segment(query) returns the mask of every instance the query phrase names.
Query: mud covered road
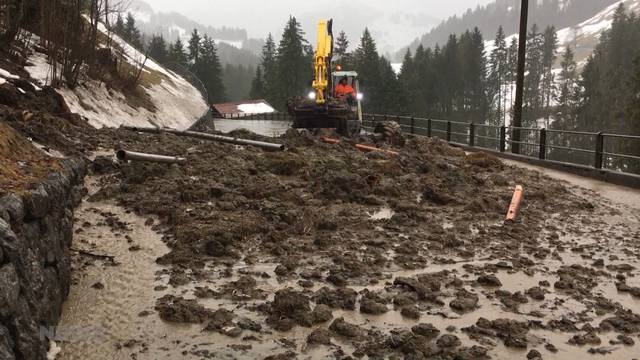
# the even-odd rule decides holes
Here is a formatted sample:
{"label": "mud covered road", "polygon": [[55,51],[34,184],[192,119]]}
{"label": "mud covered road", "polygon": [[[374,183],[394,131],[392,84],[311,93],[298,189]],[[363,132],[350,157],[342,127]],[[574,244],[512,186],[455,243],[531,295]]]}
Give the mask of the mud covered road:
{"label": "mud covered road", "polygon": [[[117,148],[188,157],[189,163],[183,167],[149,164],[116,164],[108,157],[95,158],[88,200],[77,213],[74,269],[75,285],[61,324],[71,326],[82,324],[99,327],[99,336],[60,342],[59,359],[268,358],[272,359],[361,358],[450,359],[632,359],[640,356],[640,209],[605,198],[592,191],[503,162],[484,154],[468,154],[435,140],[409,137],[397,157],[357,152],[347,140],[340,145],[324,145],[314,136],[289,132],[276,140],[287,144],[287,152],[270,153],[255,149],[162,135],[146,135],[117,130],[83,131],[76,136],[73,128],[55,129],[47,124],[49,145],[68,144],[68,151],[85,154]],[[515,184],[523,184],[526,195],[519,221],[510,225],[502,222]],[[258,135],[241,132],[241,136],[274,141]]]}

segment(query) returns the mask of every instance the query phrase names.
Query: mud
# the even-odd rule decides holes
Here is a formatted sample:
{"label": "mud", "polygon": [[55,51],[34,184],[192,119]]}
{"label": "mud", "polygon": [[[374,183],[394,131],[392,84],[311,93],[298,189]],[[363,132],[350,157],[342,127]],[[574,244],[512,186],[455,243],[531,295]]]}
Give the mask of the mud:
{"label": "mud", "polygon": [[[97,207],[102,219],[86,219],[92,226],[119,237],[127,256],[115,256],[116,265],[84,264],[75,271],[92,273],[95,266],[119,273],[132,264],[145,267],[146,280],[134,286],[144,299],[133,300],[133,310],[122,311],[111,326],[114,341],[101,348],[107,358],[214,358],[306,358],[391,357],[448,359],[583,358],[594,352],[605,359],[630,359],[637,355],[640,330],[639,300],[640,230],[638,209],[620,205],[587,191],[519,167],[507,165],[486,154],[468,155],[439,141],[406,136],[397,157],[356,152],[348,140],[339,145],[326,145],[310,134],[289,131],[278,139],[290,149],[282,153],[161,135],[145,135],[116,130],[103,130],[84,133],[92,141],[75,145],[74,150],[83,153],[120,146],[135,150],[188,157],[188,164],[181,167],[151,164],[113,164],[102,159],[95,163]],[[525,186],[525,201],[517,223],[505,224],[502,220],[516,183]],[[150,252],[135,231],[152,228],[161,233],[154,236],[159,251]],[[132,296],[103,280],[103,290],[89,287],[97,282],[92,279],[78,293],[114,290],[122,297]],[[63,346],[62,359],[81,358],[78,346]],[[355,141],[390,147],[366,136]],[[70,139],[75,130],[55,129]],[[127,254],[146,254],[142,263]],[[116,204],[122,211],[105,211]],[[110,243],[97,237],[92,243]],[[253,138],[270,140],[254,133]]]}

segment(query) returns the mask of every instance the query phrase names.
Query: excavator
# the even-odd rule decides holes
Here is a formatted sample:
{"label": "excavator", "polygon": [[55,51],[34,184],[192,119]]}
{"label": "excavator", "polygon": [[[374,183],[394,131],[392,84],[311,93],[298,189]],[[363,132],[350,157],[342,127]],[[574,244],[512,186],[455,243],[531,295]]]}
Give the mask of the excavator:
{"label": "excavator", "polygon": [[[339,65],[333,63],[333,20],[323,20],[318,23],[318,34],[316,50],[314,56],[314,79],[312,83],[312,89],[307,98],[297,97],[288,100],[288,112],[293,118],[293,127],[297,129],[310,129],[333,128],[342,136],[349,137],[357,136],[362,128],[362,98],[357,71],[343,71]],[[357,96],[353,99],[335,96],[335,86],[344,78],[355,91]]]}

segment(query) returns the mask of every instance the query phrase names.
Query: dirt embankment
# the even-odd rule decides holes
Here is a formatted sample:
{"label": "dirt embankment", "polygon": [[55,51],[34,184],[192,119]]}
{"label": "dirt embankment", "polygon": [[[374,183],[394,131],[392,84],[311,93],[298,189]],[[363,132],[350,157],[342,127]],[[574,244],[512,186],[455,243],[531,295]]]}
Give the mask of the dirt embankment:
{"label": "dirt embankment", "polygon": [[20,192],[25,190],[31,185],[44,178],[50,173],[60,169],[58,162],[35,147],[12,128],[5,124],[0,122],[0,196],[10,192]]}

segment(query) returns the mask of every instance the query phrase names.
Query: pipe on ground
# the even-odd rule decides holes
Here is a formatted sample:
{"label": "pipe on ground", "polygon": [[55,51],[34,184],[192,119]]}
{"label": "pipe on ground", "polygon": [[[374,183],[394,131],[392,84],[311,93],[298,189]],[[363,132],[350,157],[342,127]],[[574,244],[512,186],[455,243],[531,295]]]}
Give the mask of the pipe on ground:
{"label": "pipe on ground", "polygon": [[140,127],[122,126],[121,128],[125,130],[148,133],[160,133],[165,132],[180,136],[190,137],[219,142],[241,145],[253,146],[272,151],[285,151],[285,146],[281,144],[271,143],[264,142],[231,137],[191,131],[184,131],[168,128],[148,128]]}
{"label": "pipe on ground", "polygon": [[178,164],[184,164],[188,161],[186,158],[153,154],[142,153],[123,150],[118,150],[116,153],[117,158],[121,161],[132,161],[153,162],[157,163]]}

